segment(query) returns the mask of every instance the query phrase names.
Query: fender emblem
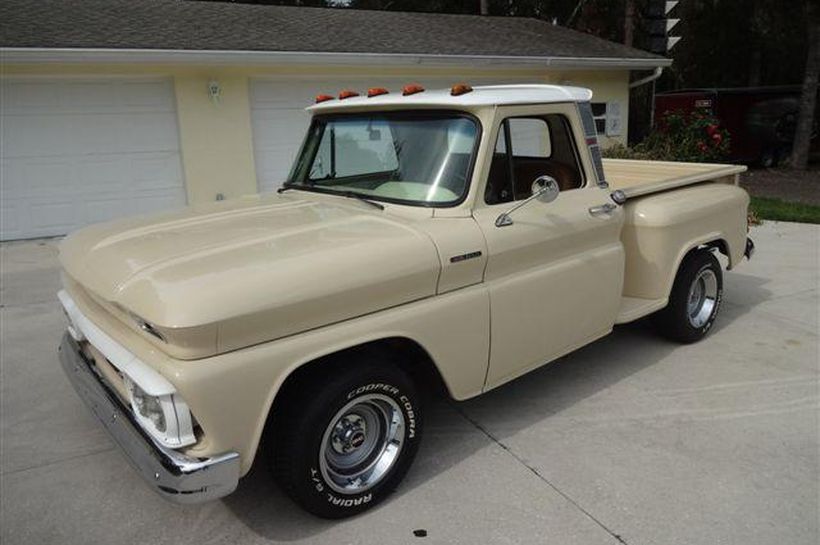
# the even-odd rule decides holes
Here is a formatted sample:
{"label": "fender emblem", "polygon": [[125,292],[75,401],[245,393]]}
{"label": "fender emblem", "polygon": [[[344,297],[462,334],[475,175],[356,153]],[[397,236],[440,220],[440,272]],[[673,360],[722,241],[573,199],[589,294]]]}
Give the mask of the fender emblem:
{"label": "fender emblem", "polygon": [[482,256],[482,251],[476,251],[451,257],[450,260],[451,263],[456,263],[467,260],[475,258]]}

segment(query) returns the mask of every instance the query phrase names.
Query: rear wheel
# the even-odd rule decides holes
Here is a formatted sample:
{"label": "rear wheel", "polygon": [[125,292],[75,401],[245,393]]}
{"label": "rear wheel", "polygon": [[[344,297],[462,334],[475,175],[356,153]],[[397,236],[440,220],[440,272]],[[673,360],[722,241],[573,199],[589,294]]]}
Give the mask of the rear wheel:
{"label": "rear wheel", "polygon": [[702,339],[711,328],[716,318],[722,301],[723,289],[721,266],[716,257],[709,250],[697,250],[686,257],[677,274],[670,296],[668,306],[656,314],[654,318],[655,324],[663,335],[673,340],[684,343],[691,343]]}
{"label": "rear wheel", "polygon": [[421,435],[421,412],[420,401],[411,379],[386,357],[368,353],[341,361],[326,373],[305,378],[291,388],[287,404],[272,422],[274,474],[286,493],[309,512],[325,518],[343,518],[366,510],[385,498],[404,477],[416,453]]}

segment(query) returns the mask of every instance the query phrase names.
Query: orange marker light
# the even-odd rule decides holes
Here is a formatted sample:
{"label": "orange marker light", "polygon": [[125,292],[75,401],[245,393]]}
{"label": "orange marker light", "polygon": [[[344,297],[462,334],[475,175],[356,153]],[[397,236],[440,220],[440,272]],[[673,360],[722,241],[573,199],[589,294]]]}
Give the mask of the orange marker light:
{"label": "orange marker light", "polygon": [[408,84],[403,87],[402,92],[403,96],[406,96],[414,94],[425,91],[424,87],[418,84]]}
{"label": "orange marker light", "polygon": [[318,94],[315,99],[315,103],[319,103],[334,99],[335,98],[331,95],[323,94]]}
{"label": "orange marker light", "polygon": [[359,93],[355,91],[351,90],[342,90],[339,94],[338,99],[342,100],[353,97],[359,96]]}
{"label": "orange marker light", "polygon": [[390,92],[387,89],[378,87],[375,87],[373,88],[368,89],[367,94],[368,97],[372,97],[387,94]]}
{"label": "orange marker light", "polygon": [[469,85],[461,83],[460,84],[456,84],[452,86],[451,91],[451,96],[459,96],[473,91],[473,88]]}

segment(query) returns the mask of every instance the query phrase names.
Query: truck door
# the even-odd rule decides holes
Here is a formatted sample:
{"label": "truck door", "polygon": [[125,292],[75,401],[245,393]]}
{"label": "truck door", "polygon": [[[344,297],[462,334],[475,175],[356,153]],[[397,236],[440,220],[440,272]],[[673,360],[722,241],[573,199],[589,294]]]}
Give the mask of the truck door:
{"label": "truck door", "polygon": [[[621,208],[612,206],[608,190],[599,187],[575,104],[546,105],[500,108],[493,130],[495,145],[491,158],[484,163],[486,182],[476,201],[474,216],[486,238],[488,257],[484,280],[490,295],[491,317],[490,363],[485,388],[491,388],[571,351],[611,331],[620,305],[624,270],[624,251],[620,239],[623,214]],[[549,203],[533,200],[511,214],[512,223],[498,227],[495,222],[500,215],[530,195],[534,180],[543,174],[554,178],[561,189],[557,199]]]}

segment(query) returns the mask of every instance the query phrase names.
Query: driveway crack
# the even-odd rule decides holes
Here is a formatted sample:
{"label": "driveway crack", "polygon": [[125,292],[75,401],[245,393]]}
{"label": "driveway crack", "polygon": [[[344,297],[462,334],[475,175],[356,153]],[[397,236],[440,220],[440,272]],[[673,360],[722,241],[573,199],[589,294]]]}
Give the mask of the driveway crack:
{"label": "driveway crack", "polygon": [[460,408],[451,404],[456,411],[467,421],[488,438],[511,456],[514,460],[534,474],[534,475],[606,532],[619,543],[625,545],[629,545],[623,537],[615,532],[581,505],[575,500],[551,482],[534,467],[528,463],[510,449],[511,448],[496,437],[487,429]]}

